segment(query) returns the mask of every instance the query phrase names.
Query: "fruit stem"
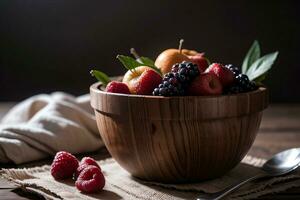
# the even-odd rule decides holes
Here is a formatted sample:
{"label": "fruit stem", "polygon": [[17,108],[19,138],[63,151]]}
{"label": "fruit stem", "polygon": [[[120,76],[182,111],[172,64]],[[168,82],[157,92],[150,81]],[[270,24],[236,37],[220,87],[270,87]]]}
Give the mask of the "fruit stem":
{"label": "fruit stem", "polygon": [[140,57],[134,48],[132,48],[131,47],[130,52],[135,58],[135,59],[139,59]]}
{"label": "fruit stem", "polygon": [[185,39],[180,39],[179,44],[179,45],[178,49],[180,54],[182,53],[182,47],[184,40]]}

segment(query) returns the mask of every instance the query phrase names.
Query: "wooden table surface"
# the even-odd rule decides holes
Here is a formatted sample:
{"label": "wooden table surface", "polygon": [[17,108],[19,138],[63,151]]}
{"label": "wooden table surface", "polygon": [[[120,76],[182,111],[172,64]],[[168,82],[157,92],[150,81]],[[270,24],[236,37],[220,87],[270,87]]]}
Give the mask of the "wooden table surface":
{"label": "wooden table surface", "polygon": [[[281,104],[274,105],[271,105],[265,112],[259,132],[255,141],[248,154],[259,157],[268,158],[275,153],[293,147],[300,147],[300,104],[293,105]],[[34,194],[25,193],[8,182],[6,180],[0,179],[0,199],[10,200],[13,199],[44,199],[38,196]],[[300,187],[294,188],[287,191],[272,195],[266,195],[259,198],[260,199],[300,199]],[[17,166],[11,165],[7,165],[4,167],[28,167],[51,163],[50,159],[41,161],[35,162]],[[10,107],[14,105],[13,103],[0,103],[0,120],[7,111],[8,111]],[[98,159],[108,156],[108,154],[103,155],[103,150],[99,150],[98,152],[94,152],[92,156]]]}

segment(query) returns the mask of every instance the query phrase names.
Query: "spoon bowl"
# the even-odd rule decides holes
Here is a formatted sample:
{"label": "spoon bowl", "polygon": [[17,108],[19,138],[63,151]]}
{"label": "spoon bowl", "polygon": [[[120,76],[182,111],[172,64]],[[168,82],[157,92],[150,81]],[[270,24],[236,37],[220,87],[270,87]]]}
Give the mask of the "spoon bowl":
{"label": "spoon bowl", "polygon": [[258,174],[255,176],[251,177],[236,184],[228,187],[221,191],[214,193],[200,195],[197,199],[198,200],[217,200],[223,198],[223,197],[237,189],[246,183],[250,182],[251,181],[266,177],[273,177],[287,174],[297,169],[300,165],[300,148],[293,148],[281,152],[275,155],[264,164],[261,169],[263,173]]}
{"label": "spoon bowl", "polygon": [[275,155],[270,159],[262,166],[262,170],[266,173],[271,176],[277,176],[285,174],[290,172],[297,168],[300,164],[300,148],[292,148],[294,149],[289,149],[281,152]]}

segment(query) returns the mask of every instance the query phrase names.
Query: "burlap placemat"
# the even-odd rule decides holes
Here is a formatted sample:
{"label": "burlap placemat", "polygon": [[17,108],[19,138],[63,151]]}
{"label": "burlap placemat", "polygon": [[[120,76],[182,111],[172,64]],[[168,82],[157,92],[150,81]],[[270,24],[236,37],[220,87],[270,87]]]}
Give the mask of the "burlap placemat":
{"label": "burlap placemat", "polygon": [[[242,163],[227,174],[220,178],[195,184],[162,184],[142,181],[131,176],[112,159],[103,160],[99,162],[106,178],[106,184],[103,191],[93,194],[88,195],[80,192],[75,188],[73,180],[55,181],[50,173],[50,165],[45,166],[25,169],[2,169],[0,172],[2,176],[20,186],[25,190],[38,193],[48,199],[86,199],[90,200],[99,199],[109,199],[111,200],[126,199],[138,200],[136,199],[148,200],[195,199],[199,193],[203,192],[208,193],[219,191],[230,185],[260,172],[259,167],[266,161],[256,158],[250,156],[246,156]],[[249,183],[235,192],[226,197],[228,199],[254,199],[260,196],[267,194],[283,191],[289,188],[300,186],[300,170],[296,172],[288,175]]]}

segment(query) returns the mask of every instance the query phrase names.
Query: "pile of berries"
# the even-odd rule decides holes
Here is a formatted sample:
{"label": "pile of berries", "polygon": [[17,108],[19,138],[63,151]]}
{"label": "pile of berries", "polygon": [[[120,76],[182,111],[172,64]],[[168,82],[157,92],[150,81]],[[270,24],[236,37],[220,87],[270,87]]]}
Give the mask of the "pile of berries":
{"label": "pile of berries", "polygon": [[214,63],[210,64],[204,53],[199,53],[193,50],[182,49],[182,39],[178,49],[168,49],[164,51],[156,58],[155,62],[148,58],[144,57],[139,57],[137,53],[132,52],[136,59],[126,56],[118,55],[117,57],[126,68],[129,69],[124,76],[122,82],[116,81],[109,81],[108,75],[104,76],[102,75],[105,73],[93,71],[95,76],[97,75],[107,84],[106,88],[106,92],[127,94],[143,95],[166,96],[198,96],[211,95],[234,94],[252,91],[257,89],[256,83],[250,80],[246,74],[242,74],[238,68],[231,65],[225,65],[218,63]]}
{"label": "pile of berries", "polygon": [[69,153],[64,151],[59,151],[56,155],[51,165],[51,174],[56,180],[60,180],[74,177],[75,181],[76,179],[75,185],[77,189],[83,192],[88,193],[96,192],[102,190],[105,184],[105,179],[100,167],[93,158],[85,157],[79,162],[76,157]]}
{"label": "pile of berries", "polygon": [[[209,66],[208,65],[205,69],[202,65],[200,69],[200,67],[193,63],[184,61],[183,63],[173,65],[171,72],[165,74],[161,83],[154,89],[152,94],[156,96],[173,96],[196,95],[212,95],[229,94],[233,94],[251,91],[257,89],[255,82],[249,80],[246,74],[241,74],[239,69],[231,65],[223,65],[218,63],[214,63]],[[206,71],[202,71],[203,68]]]}
{"label": "pile of berries", "polygon": [[182,96],[186,94],[186,91],[188,86],[193,80],[196,77],[200,74],[199,70],[197,65],[190,62],[181,62],[183,63],[173,65],[171,72],[167,73],[163,78],[162,82],[158,87],[154,89],[153,94],[153,95],[160,96]]}
{"label": "pile of berries", "polygon": [[[172,66],[169,72],[168,72],[162,77],[153,70],[144,68],[146,67],[137,67],[135,72],[128,71],[125,75],[124,79],[129,80],[129,86],[130,84],[134,87],[129,87],[124,83],[112,81],[107,85],[106,90],[108,92],[130,94],[137,94],[150,95],[151,93],[155,96],[183,96],[188,95],[192,96],[209,95],[234,94],[252,91],[257,89],[257,85],[254,81],[250,81],[247,75],[241,73],[239,69],[232,65],[225,65],[218,63],[212,63],[211,65],[200,63],[201,66],[192,62],[183,61],[182,63],[177,63]],[[142,73],[138,79],[132,78],[137,74]]]}

